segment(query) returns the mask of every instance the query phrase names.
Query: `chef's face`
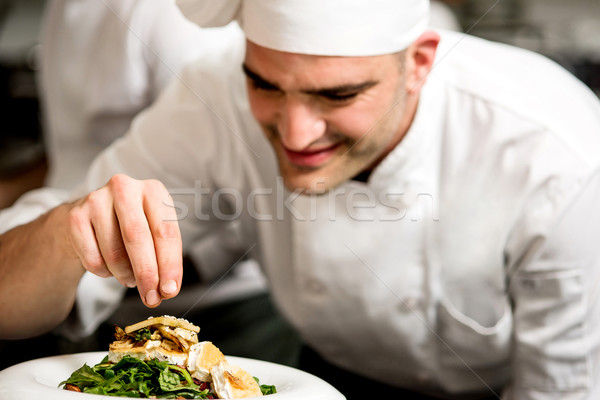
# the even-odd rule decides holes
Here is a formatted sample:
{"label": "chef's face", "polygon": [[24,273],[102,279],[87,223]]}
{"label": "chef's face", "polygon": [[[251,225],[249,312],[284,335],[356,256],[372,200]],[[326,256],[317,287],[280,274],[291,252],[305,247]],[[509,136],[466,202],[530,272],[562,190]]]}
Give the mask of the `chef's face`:
{"label": "chef's face", "polygon": [[271,50],[248,41],[244,67],[251,110],[274,149],[285,185],[290,189],[300,189],[310,192],[319,193],[330,189],[366,170],[372,169],[401,141],[409,126],[416,108],[416,96],[408,90],[405,78],[404,53],[367,57],[342,57],[305,55]]}

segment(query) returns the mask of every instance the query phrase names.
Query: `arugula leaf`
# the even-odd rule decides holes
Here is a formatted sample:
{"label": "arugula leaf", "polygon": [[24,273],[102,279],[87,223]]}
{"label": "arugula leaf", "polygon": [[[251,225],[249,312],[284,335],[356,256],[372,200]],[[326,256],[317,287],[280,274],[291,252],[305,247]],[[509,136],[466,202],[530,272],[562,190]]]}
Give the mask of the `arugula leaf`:
{"label": "arugula leaf", "polygon": [[273,394],[277,393],[276,388],[274,385],[266,385],[264,384],[259,386],[263,395],[266,395]]}
{"label": "arugula leaf", "polygon": [[161,389],[165,391],[170,391],[177,390],[180,386],[180,381],[179,376],[175,373],[170,371],[167,366],[163,371],[161,371],[158,379]]}
{"label": "arugula leaf", "polygon": [[257,377],[253,377],[255,381],[259,384],[259,387],[263,395],[266,395],[273,394],[277,393],[276,388],[274,385],[264,385],[266,384],[261,385],[259,380]]}
{"label": "arugula leaf", "polygon": [[99,384],[105,380],[103,376],[96,372],[90,367],[86,363],[82,367],[72,373],[70,377],[66,380],[61,382],[59,386],[66,384],[72,384],[77,386],[82,389]]}
{"label": "arugula leaf", "polygon": [[[194,383],[188,371],[180,367],[172,365],[169,365],[160,373],[159,378],[160,388],[165,392],[172,392],[176,391],[180,396],[184,391],[187,392],[192,396],[196,395],[201,396],[207,396],[209,392],[208,390],[201,390],[199,386]],[[182,381],[182,376],[186,380]],[[199,398],[197,397],[189,397],[192,398]]]}
{"label": "arugula leaf", "polygon": [[[160,398],[165,392],[170,396],[172,392],[177,395],[179,391],[185,390],[184,397],[195,398],[206,398],[209,390],[201,391],[193,382],[188,372],[178,367],[175,372],[170,371],[168,363],[155,360],[151,360],[147,362],[132,357],[126,356],[116,364],[107,363],[106,359],[92,368],[85,365],[73,373],[70,378],[63,382],[59,386],[69,383],[76,385],[86,393],[114,396],[138,397],[155,395]],[[161,388],[161,371],[166,371],[162,379],[170,384],[164,385],[164,389]],[[180,374],[182,370],[186,374]],[[192,385],[188,385],[188,380]],[[185,384],[181,384],[182,380]]]}
{"label": "arugula leaf", "polygon": [[[60,383],[59,386],[69,383],[79,387],[85,393],[138,398],[143,397],[147,398],[152,396],[159,399],[174,399],[178,398],[195,399],[206,399],[212,393],[207,389],[202,390],[200,386],[195,383],[189,372],[184,368],[175,365],[171,365],[164,361],[153,360],[143,361],[130,356],[124,356],[117,364],[108,363],[107,357],[100,363],[92,367],[85,364],[73,373],[70,378]],[[259,385],[263,394],[276,393],[275,386]]]}
{"label": "arugula leaf", "polygon": [[175,371],[179,372],[185,379],[187,383],[191,385],[195,383],[194,382],[191,376],[187,370],[178,366],[167,364],[168,368]]}

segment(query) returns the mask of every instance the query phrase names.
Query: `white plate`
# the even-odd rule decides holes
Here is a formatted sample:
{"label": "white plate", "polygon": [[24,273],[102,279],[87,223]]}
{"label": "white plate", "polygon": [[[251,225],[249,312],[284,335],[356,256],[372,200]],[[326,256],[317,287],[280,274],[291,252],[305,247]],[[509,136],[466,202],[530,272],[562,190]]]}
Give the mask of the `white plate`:
{"label": "white plate", "polygon": [[[117,397],[86,394],[67,391],[58,388],[58,384],[69,377],[73,371],[79,368],[85,363],[92,366],[100,362],[105,356],[107,352],[91,352],[43,358],[18,364],[8,368],[0,372],[0,399],[7,400],[103,400],[117,399]],[[239,357],[227,356],[229,363],[240,366],[259,379],[262,384],[275,385],[278,393],[265,397],[272,400],[345,400],[344,396],[323,380],[305,372],[289,367],[273,363]]]}

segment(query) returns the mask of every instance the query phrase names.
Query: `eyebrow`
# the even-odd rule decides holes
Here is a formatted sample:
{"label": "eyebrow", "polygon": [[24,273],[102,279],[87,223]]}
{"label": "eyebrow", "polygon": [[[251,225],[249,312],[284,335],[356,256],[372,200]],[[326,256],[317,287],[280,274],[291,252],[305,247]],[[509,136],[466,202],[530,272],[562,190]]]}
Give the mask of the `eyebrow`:
{"label": "eyebrow", "polygon": [[[378,84],[378,81],[367,81],[355,84],[346,84],[325,88],[300,90],[304,93],[313,95],[326,96],[326,97],[352,93],[357,93],[365,90]],[[281,90],[276,84],[270,82],[253,71],[245,64],[243,63],[242,68],[247,77],[252,80],[261,85],[271,87],[274,89]]]}
{"label": "eyebrow", "polygon": [[243,71],[248,78],[262,85],[264,85],[272,87],[275,89],[280,89],[277,85],[268,81],[253,71],[244,63],[242,66]]}

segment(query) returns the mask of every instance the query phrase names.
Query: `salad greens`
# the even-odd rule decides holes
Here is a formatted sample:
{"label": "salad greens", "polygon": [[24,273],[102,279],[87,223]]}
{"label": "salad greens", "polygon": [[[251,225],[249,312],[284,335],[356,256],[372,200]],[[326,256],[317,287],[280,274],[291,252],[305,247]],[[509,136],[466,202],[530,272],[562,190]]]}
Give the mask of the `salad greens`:
{"label": "salad greens", "polygon": [[[152,396],[158,399],[174,399],[178,398],[193,399],[210,399],[217,398],[209,391],[207,383],[197,384],[185,368],[159,361],[155,359],[145,361],[129,356],[124,356],[117,364],[109,363],[106,356],[101,362],[92,367],[85,364],[80,368],[72,373],[68,379],[60,383],[59,387],[68,384],[75,385],[84,393],[137,398],[148,398]],[[260,388],[263,395],[273,394],[277,391],[274,385],[260,385],[258,378],[254,377]]]}
{"label": "salad greens", "polygon": [[274,385],[261,385],[258,378],[257,377],[253,377],[255,381],[259,384],[260,389],[263,395],[266,395],[273,394],[277,393],[276,388]]}
{"label": "salad greens", "polygon": [[188,371],[180,367],[156,360],[143,361],[130,356],[125,356],[116,364],[109,363],[107,357],[100,363],[92,367],[85,364],[80,368],[72,373],[68,379],[60,383],[59,387],[69,383],[78,387],[85,393],[138,398],[154,396],[158,398],[167,399],[184,398],[189,399],[209,399],[214,397],[205,384],[199,385],[195,383]]}

